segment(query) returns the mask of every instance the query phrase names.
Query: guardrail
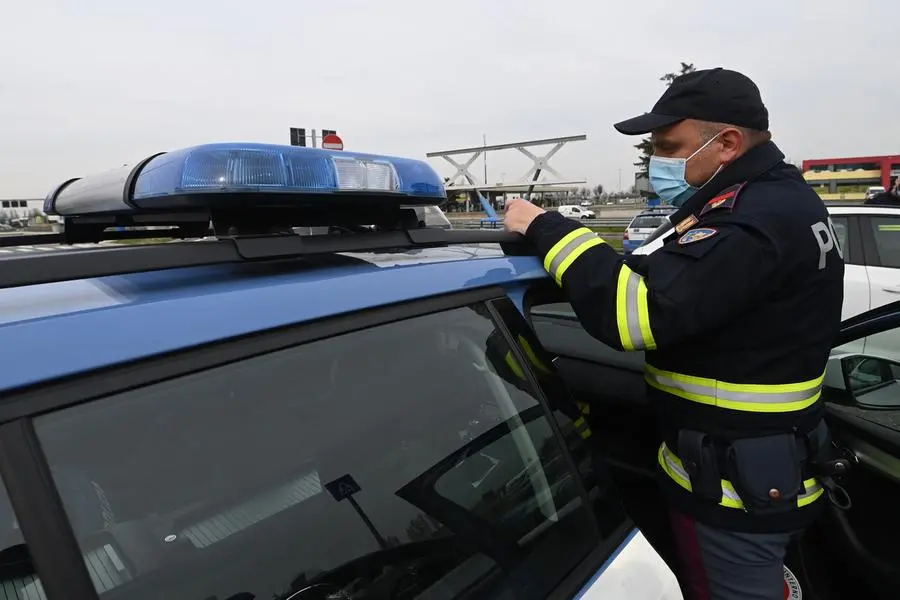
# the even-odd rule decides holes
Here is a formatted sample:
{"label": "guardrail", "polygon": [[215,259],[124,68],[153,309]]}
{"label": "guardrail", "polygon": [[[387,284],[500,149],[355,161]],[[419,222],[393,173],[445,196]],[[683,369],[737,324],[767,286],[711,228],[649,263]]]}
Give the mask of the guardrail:
{"label": "guardrail", "polygon": [[[587,227],[613,227],[625,229],[632,219],[627,218],[607,217],[609,218],[589,219],[583,219],[579,221]],[[473,219],[455,219],[449,218],[454,228],[468,229],[469,228],[481,228],[481,220]],[[498,221],[498,225],[502,224],[502,221]]]}

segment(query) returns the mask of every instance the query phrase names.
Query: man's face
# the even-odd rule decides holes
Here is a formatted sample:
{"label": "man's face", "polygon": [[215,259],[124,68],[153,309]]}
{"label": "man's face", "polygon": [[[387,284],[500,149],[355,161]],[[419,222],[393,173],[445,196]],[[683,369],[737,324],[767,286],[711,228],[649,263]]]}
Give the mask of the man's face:
{"label": "man's face", "polygon": [[[660,157],[673,158],[688,158],[706,143],[709,138],[705,138],[698,121],[687,119],[668,127],[655,130],[651,136],[655,155]],[[722,142],[718,138],[710,143],[686,163],[685,178],[689,184],[699,187],[709,180],[720,166],[726,162],[722,156]]]}

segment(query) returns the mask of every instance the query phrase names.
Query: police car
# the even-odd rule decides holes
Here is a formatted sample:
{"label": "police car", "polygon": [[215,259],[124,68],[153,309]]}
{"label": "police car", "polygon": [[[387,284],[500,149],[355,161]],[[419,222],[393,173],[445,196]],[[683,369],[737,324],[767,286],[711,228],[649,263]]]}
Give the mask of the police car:
{"label": "police car", "polygon": [[[47,249],[48,236],[3,237],[0,258],[0,397],[0,598],[103,599],[548,598],[681,598],[673,574],[625,513],[612,475],[598,459],[583,405],[573,402],[527,319],[526,308],[549,281],[538,259],[511,233],[430,226],[420,216],[446,200],[441,178],[421,161],[316,149],[250,144],[212,144],[168,152],[104,174],[65,181],[48,195],[45,209],[66,222],[56,250],[14,251],[36,243]],[[110,243],[152,237],[154,244]]]}
{"label": "police car", "polygon": [[651,208],[643,211],[634,217],[625,229],[623,233],[623,251],[627,254],[632,252],[643,244],[646,239],[664,223],[668,215],[674,213],[676,209],[672,207],[661,207],[657,208]]}
{"label": "police car", "polygon": [[[47,196],[46,211],[65,220],[58,250],[0,253],[0,348],[4,348],[0,396],[0,599],[219,599],[558,598],[668,600],[682,597],[666,561],[676,560],[656,491],[653,414],[644,397],[641,355],[616,352],[587,335],[536,257],[520,237],[495,230],[459,230],[429,227],[414,209],[444,202],[442,179],[423,162],[372,155],[254,144],[214,144],[168,152],[107,173],[64,182]],[[885,358],[846,351],[835,354],[825,397],[842,449],[860,463],[843,484],[855,504],[800,540],[785,569],[786,598],[897,597],[892,527],[900,448],[891,418],[892,362]],[[848,322],[839,344],[900,327],[900,307],[893,305]],[[49,241],[0,238],[6,250]],[[113,243],[142,238],[167,240],[146,245]]]}

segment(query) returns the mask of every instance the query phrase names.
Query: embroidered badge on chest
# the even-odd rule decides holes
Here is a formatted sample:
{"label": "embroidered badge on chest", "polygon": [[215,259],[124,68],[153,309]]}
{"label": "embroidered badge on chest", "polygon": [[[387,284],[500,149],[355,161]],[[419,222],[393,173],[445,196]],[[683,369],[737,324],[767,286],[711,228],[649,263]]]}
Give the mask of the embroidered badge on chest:
{"label": "embroidered badge on chest", "polygon": [[683,245],[697,242],[714,236],[719,232],[713,228],[700,228],[698,229],[690,230],[678,239],[678,244]]}

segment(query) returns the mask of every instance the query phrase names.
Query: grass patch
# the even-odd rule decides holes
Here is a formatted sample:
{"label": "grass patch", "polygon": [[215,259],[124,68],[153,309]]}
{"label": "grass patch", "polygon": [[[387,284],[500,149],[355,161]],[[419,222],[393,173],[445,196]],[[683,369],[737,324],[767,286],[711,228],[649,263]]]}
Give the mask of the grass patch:
{"label": "grass patch", "polygon": [[605,239],[606,242],[613,248],[618,251],[623,251],[623,244],[622,235],[624,231],[622,228],[605,226],[599,226],[597,227],[590,227],[590,229]]}

